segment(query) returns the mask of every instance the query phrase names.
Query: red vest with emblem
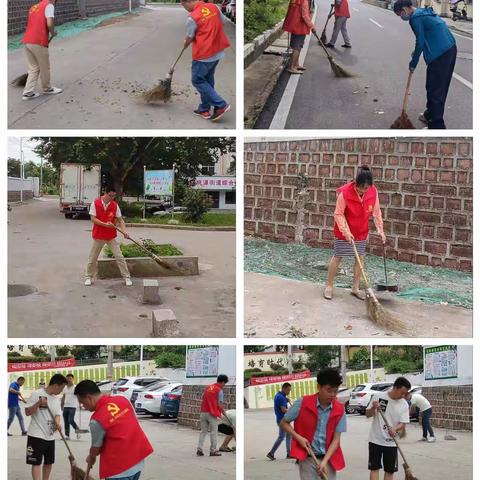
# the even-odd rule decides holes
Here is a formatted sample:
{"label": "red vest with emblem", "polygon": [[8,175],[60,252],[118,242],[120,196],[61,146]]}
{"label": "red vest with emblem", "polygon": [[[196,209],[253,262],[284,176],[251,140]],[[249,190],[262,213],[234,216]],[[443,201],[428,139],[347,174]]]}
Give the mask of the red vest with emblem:
{"label": "red vest with emblem", "polygon": [[29,11],[27,27],[22,42],[25,44],[33,44],[48,47],[49,33],[47,25],[47,21],[45,15],[45,9],[50,4],[49,0],[42,0],[42,1],[32,6]]}
{"label": "red vest with emblem", "polygon": [[229,41],[224,31],[220,9],[214,4],[208,4],[200,0],[195,6],[193,11],[190,15],[195,22],[197,26],[195,37],[192,47],[192,56],[193,60],[203,60],[216,55],[230,46]]}
{"label": "red vest with emblem", "polygon": [[340,6],[339,4],[338,6],[336,2],[335,4],[335,8],[334,12],[336,17],[343,17],[350,18],[350,14],[349,9],[348,0],[341,0]]}
{"label": "red vest with emblem", "polygon": [[[369,219],[372,216],[377,197],[377,190],[375,186],[370,186],[361,199],[355,189],[355,183],[353,181],[337,189],[337,194],[342,193],[346,204],[346,206],[344,214],[351,232],[355,240],[363,240],[367,239],[369,232]],[[346,240],[341,231],[335,221],[334,230],[335,239]]]}
{"label": "red vest with emblem", "polygon": [[[318,411],[317,404],[318,394],[303,396],[299,414],[294,423],[294,430],[300,435],[308,440],[312,445],[318,420]],[[344,405],[336,400],[333,400],[332,407],[327,424],[326,435],[326,451],[327,451],[333,439],[336,428],[345,413]],[[344,457],[340,445],[332,456],[329,462],[332,468],[336,471],[342,470],[345,466]],[[308,457],[308,453],[292,438],[291,443],[291,456],[299,460],[304,460]]]}
{"label": "red vest with emblem", "polygon": [[221,389],[218,383],[207,386],[204,392],[201,405],[201,413],[209,413],[213,416],[220,418],[222,415],[219,405],[218,399],[218,395]]}
{"label": "red vest with emblem", "polygon": [[104,479],[121,473],[136,465],[152,453],[153,449],[145,434],[140,426],[130,401],[126,397],[105,395],[100,398],[97,404],[96,409],[91,418],[99,423],[107,433],[100,453],[100,478]]}
{"label": "red vest with emblem", "polygon": [[[115,201],[111,200],[106,209],[105,209],[101,198],[99,198],[94,201],[96,213],[95,217],[101,221],[106,223],[110,222],[114,222],[118,205]],[[92,237],[96,240],[111,240],[117,237],[117,232],[115,229],[101,226],[93,223]]]}
{"label": "red vest with emblem", "polygon": [[288,10],[284,22],[283,26],[283,30],[287,32],[299,35],[306,35],[310,33],[310,29],[304,21],[302,17],[302,4],[306,3],[309,9],[309,4],[308,0],[291,0],[289,4]]}

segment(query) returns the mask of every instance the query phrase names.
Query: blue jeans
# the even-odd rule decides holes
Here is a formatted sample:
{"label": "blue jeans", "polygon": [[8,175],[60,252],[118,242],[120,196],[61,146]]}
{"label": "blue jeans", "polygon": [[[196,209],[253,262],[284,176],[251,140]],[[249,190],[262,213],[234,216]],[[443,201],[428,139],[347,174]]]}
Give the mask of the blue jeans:
{"label": "blue jeans", "polygon": [[434,437],[434,432],[431,426],[430,420],[432,415],[432,408],[429,408],[421,413],[422,417],[422,421],[423,437],[427,438],[428,434],[432,437]]}
{"label": "blue jeans", "polygon": [[286,441],[286,446],[287,456],[290,456],[291,438],[291,436],[285,432],[286,431],[279,427],[279,431],[278,436],[270,451],[271,454],[274,455],[276,451],[284,440]]}
{"label": "blue jeans", "polygon": [[13,422],[15,417],[15,415],[18,419],[22,433],[26,432],[23,416],[19,405],[15,407],[8,407],[9,413],[7,425],[7,430],[9,429]]}
{"label": "blue jeans", "polygon": [[75,419],[76,408],[72,407],[65,407],[63,411],[63,416],[65,428],[65,435],[68,436],[70,435],[70,426],[71,426],[76,430],[79,428],[74,419]]}
{"label": "blue jeans", "polygon": [[[140,478],[141,472],[139,472],[131,476],[125,477],[116,477],[113,479],[111,480],[139,480]],[[105,479],[108,480],[110,480],[110,478]]]}
{"label": "blue jeans", "polygon": [[214,80],[215,71],[219,62],[218,60],[213,62],[208,62],[192,61],[192,83],[199,93],[201,98],[201,102],[198,108],[200,112],[210,111],[212,107],[219,108],[223,108],[227,106],[227,102],[215,91],[215,78]]}

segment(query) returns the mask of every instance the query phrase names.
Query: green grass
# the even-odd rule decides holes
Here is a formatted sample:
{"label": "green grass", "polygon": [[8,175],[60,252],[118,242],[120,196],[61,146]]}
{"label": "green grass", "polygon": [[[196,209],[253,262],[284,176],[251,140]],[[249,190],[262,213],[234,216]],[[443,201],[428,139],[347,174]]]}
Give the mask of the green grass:
{"label": "green grass", "polygon": [[285,17],[288,8],[289,0],[268,0],[267,2],[258,0],[247,0],[245,3],[244,20],[245,26],[244,30],[245,42],[249,42],[265,31],[271,28],[279,22]]}
{"label": "green grass", "polygon": [[[150,240],[145,240],[144,245],[148,250],[159,256],[174,256],[183,255],[183,252],[173,245],[169,244],[155,244]],[[140,257],[149,257],[141,248],[134,244],[129,244],[125,245],[123,243],[120,247],[123,254],[125,258]],[[110,248],[107,245],[105,248],[105,255],[109,258],[113,258],[113,254]]]}
{"label": "green grass", "polygon": [[[205,214],[201,222],[197,223],[189,223],[185,222],[184,217],[182,213],[176,213],[173,218],[178,221],[180,225],[205,226],[236,226],[236,213],[210,213],[212,212]],[[145,223],[154,224],[168,224],[169,220],[171,220],[171,215],[167,215],[162,217],[156,216],[150,217],[146,219],[146,222],[143,222],[141,217],[129,217],[125,218],[126,223],[137,223],[141,224]]]}

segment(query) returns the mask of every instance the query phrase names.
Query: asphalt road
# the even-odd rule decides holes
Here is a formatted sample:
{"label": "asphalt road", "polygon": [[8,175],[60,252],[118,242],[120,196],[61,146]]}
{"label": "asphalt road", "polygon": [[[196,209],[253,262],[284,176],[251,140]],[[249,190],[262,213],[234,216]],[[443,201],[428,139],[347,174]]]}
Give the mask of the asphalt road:
{"label": "asphalt road", "polygon": [[[419,479],[425,480],[459,478],[466,480],[472,479],[472,432],[451,432],[457,437],[456,441],[444,441],[444,430],[436,430],[437,443],[420,443],[416,441],[422,436],[420,427],[416,422],[407,426],[407,437],[400,442],[415,476]],[[285,444],[281,445],[276,455],[279,460],[271,461],[265,456],[276,438],[277,426],[271,409],[245,410],[245,477],[249,480],[258,480],[280,478],[295,480],[299,478],[298,469],[293,460],[285,460]],[[347,420],[347,432],[342,435],[341,441],[347,467],[337,475],[338,480],[365,480],[368,476],[367,464],[368,456],[368,436],[370,420],[358,415],[348,415]],[[404,479],[404,473],[400,465],[401,472],[395,475],[395,479]]]}
{"label": "asphalt road", "polygon": [[[50,47],[52,83],[65,91],[56,96],[44,96],[28,101],[22,101],[20,88],[8,85],[8,126],[12,129],[190,129],[235,129],[235,26],[230,22],[225,26],[232,45],[226,52],[226,57],[219,64],[216,77],[218,91],[233,107],[231,112],[218,122],[209,122],[193,115],[192,111],[198,107],[199,97],[191,82],[191,51],[186,51],[176,68],[173,80],[173,97],[170,103],[145,104],[138,93],[154,87],[160,78],[164,78],[182,48],[187,12],[180,6],[160,6],[153,9],[142,9],[140,13],[107,26],[96,28],[65,39],[53,40]],[[25,72],[26,66],[23,48],[8,54],[8,76],[10,80]]]}
{"label": "asphalt road", "polygon": [[[257,123],[255,128],[269,128],[272,120],[278,125],[284,125],[286,129],[387,129],[400,114],[408,73],[408,65],[414,46],[414,36],[407,22],[403,22],[391,11],[364,3],[360,0],[350,0],[351,17],[347,24],[353,49],[342,49],[343,39],[340,34],[335,50],[331,51],[339,63],[351,72],[357,74],[356,78],[338,79],[334,77],[324,53],[315,38],[311,38],[305,64],[308,70],[299,80],[295,93],[284,100],[290,100],[285,107],[278,108],[283,95],[289,95],[287,87],[290,76],[287,72],[283,74]],[[446,107],[445,120],[448,129],[472,129],[473,93],[463,82],[472,83],[473,73],[473,43],[471,38],[454,33],[457,42],[458,54],[454,77],[452,81]],[[416,128],[424,128],[417,116],[425,109],[426,97],[425,87],[426,67],[422,57],[414,74],[407,111]],[[316,25],[320,35],[328,13],[329,2],[317,2]],[[332,19],[327,29],[327,38],[330,39],[334,24]]]}
{"label": "asphalt road", "polygon": [[[157,308],[139,303],[143,286],[142,278],[132,278],[134,287],[126,287],[121,279],[99,280],[91,287],[84,287],[84,272],[91,243],[91,222],[87,220],[68,220],[59,212],[58,198],[45,197],[41,200],[34,200],[22,205],[14,205],[9,215],[8,284],[26,284],[35,288],[37,292],[25,296],[11,297],[8,304],[10,337],[149,337],[151,332],[151,311]],[[159,277],[161,308],[171,308],[180,322],[180,337],[235,337],[235,232],[168,230],[156,228],[131,227],[130,232],[134,238],[149,238],[161,243],[172,243],[187,255],[199,256],[200,275],[188,277]]]}

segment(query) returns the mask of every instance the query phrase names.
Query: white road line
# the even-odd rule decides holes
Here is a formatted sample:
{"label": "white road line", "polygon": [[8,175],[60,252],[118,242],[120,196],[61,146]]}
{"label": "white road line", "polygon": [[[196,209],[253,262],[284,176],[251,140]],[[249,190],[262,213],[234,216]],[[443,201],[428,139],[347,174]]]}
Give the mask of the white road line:
{"label": "white road line", "polygon": [[[269,129],[285,129],[285,127],[293,101],[296,89],[298,85],[301,75],[292,74],[290,77],[274,116],[270,124]],[[313,35],[311,34],[306,37],[305,45],[301,52],[300,56],[299,63],[303,65],[305,59],[308,51],[310,41]],[[314,24],[318,9],[316,7],[312,20]]]}
{"label": "white road line", "polygon": [[382,28],[385,28],[377,22],[371,18],[368,19],[374,24],[380,28],[384,29]]}
{"label": "white road line", "polygon": [[468,40],[473,41],[473,37],[469,37],[465,35],[458,33],[452,29],[450,29],[451,33],[454,35]]}
{"label": "white road line", "polygon": [[473,84],[459,75],[454,72],[453,74],[453,78],[454,78],[464,85],[473,90]]}

